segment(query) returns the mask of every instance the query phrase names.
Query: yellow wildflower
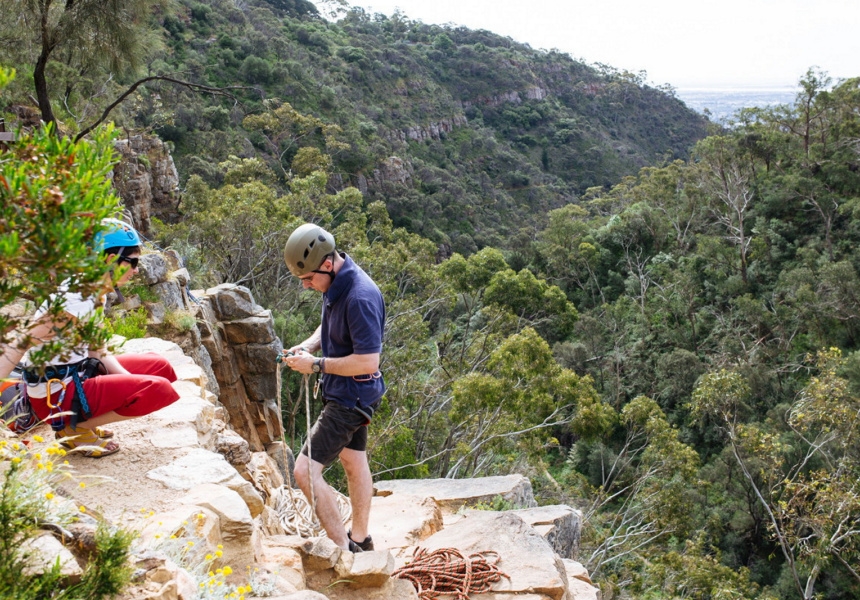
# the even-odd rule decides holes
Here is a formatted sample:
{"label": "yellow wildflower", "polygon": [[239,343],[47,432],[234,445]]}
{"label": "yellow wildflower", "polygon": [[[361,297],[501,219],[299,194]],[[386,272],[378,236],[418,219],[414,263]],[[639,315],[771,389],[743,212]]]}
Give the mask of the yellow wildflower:
{"label": "yellow wildflower", "polygon": [[44,441],[44,439],[42,436],[38,435],[34,435],[33,438],[33,440],[40,443]]}

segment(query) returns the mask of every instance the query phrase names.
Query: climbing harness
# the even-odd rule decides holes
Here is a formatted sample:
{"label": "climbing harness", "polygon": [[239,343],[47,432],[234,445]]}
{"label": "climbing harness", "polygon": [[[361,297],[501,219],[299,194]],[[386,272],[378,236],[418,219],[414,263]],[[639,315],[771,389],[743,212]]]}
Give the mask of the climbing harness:
{"label": "climbing harness", "polygon": [[[47,367],[42,375],[30,370],[23,370],[23,378],[26,383],[32,385],[43,383],[46,385],[46,403],[50,412],[48,418],[54,431],[61,431],[66,426],[64,416],[69,414],[69,422],[72,428],[76,428],[78,422],[88,420],[92,415],[84,389],[83,382],[92,377],[99,375],[106,374],[106,369],[99,359],[88,358],[79,362],[60,365],[51,365]],[[65,398],[68,384],[71,380],[75,383],[75,394],[72,400],[71,413],[61,411]],[[56,403],[52,403],[51,398],[53,394],[51,388],[54,383],[59,384],[61,388]]]}
{"label": "climbing harness", "polygon": [[492,584],[500,581],[503,576],[510,580],[510,576],[498,570],[499,555],[493,551],[480,552],[465,556],[455,548],[444,548],[433,551],[417,548],[414,553],[412,561],[394,572],[391,576],[411,581],[417,592],[420,600],[434,600],[444,596],[449,596],[459,600],[469,600],[469,594],[479,594],[490,591]]}
{"label": "climbing harness", "polygon": [[[315,494],[313,484],[313,477],[310,477],[311,497],[310,502],[301,490],[297,490],[290,485],[290,477],[288,472],[285,483],[276,493],[275,509],[279,517],[280,524],[288,534],[294,534],[303,537],[316,537],[325,533],[316,516],[315,505]],[[308,459],[312,461],[310,393],[309,374],[303,374],[297,402],[301,402],[303,396],[305,400],[308,453]],[[347,497],[333,489],[342,521],[345,523],[351,519],[351,506]],[[282,448],[285,468],[288,467],[286,434],[282,426]],[[319,389],[319,378],[314,387],[313,399],[316,399]],[[279,414],[283,414],[280,395],[278,401]],[[280,357],[276,361],[281,362]]]}

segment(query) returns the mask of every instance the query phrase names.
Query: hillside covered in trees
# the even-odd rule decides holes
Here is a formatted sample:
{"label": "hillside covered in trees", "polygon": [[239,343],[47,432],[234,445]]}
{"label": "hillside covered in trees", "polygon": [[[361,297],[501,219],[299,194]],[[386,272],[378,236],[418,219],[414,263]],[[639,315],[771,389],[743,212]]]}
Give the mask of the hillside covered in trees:
{"label": "hillside covered in trees", "polygon": [[[197,174],[209,185],[220,186],[226,173],[217,166],[232,156],[263,159],[281,187],[300,166],[293,164],[301,147],[314,147],[330,155],[331,189],[358,186],[370,200],[384,200],[395,223],[456,251],[473,252],[487,245],[505,246],[520,227],[536,227],[549,209],[564,206],[589,187],[609,185],[651,163],[688,156],[690,145],[705,134],[705,122],[675,98],[645,84],[641,75],[597,70],[557,52],[537,51],[490,32],[426,25],[398,14],[390,18],[353,9],[335,24],[322,19],[310,3],[255,0],[238,4],[226,0],[184,1],[164,6],[149,16],[128,14],[148,28],[130,51],[137,70],[114,71],[114,80],[104,77],[103,65],[95,64],[87,50],[106,51],[97,45],[57,26],[58,36],[67,36],[53,53],[45,81],[57,117],[73,132],[89,123],[125,86],[140,77],[165,76],[195,84],[193,89],[155,80],[137,89],[112,116],[129,128],[151,130],[172,144],[182,180]],[[40,55],[38,16],[23,9],[17,23],[7,19],[4,52],[20,70],[15,92],[23,99],[33,84],[29,76]],[[285,123],[293,109],[318,119],[334,130],[327,135],[310,123]],[[130,35],[118,31],[115,54]],[[130,5],[153,5],[140,0]],[[103,26],[98,37],[108,38]]]}
{"label": "hillside covered in trees", "polygon": [[[184,183],[179,209],[154,225],[156,241],[183,254],[198,287],[229,281],[245,284],[274,315],[283,341],[302,339],[318,323],[319,299],[291,282],[280,255],[287,235],[302,220],[320,222],[381,286],[389,311],[383,359],[389,394],[371,429],[373,471],[377,478],[527,473],[544,501],[564,501],[583,509],[586,519],[581,559],[608,595],[629,598],[855,598],[860,596],[860,265],[860,78],[834,82],[813,69],[801,77],[794,105],[740,111],[729,129],[710,131],[677,100],[629,75],[596,71],[555,52],[538,52],[487,32],[439,27],[352,11],[332,24],[304,3],[217,2],[181,3],[150,15],[139,27],[161,43],[139,69],[207,86],[194,90],[157,81],[131,95],[112,116],[130,130],[150,130],[172,142]],[[57,119],[72,134],[87,123],[121,78],[107,82],[103,64],[73,70],[68,62],[50,67]],[[295,402],[297,381],[286,381],[284,421],[296,445],[303,434],[302,406]],[[20,75],[4,97],[3,106],[24,102],[38,52],[19,58]]]}

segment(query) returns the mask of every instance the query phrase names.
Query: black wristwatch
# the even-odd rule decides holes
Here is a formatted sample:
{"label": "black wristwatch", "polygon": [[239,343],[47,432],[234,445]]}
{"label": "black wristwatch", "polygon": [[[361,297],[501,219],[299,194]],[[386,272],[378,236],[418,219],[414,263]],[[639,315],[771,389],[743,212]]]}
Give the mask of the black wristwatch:
{"label": "black wristwatch", "polygon": [[312,370],[315,373],[321,373],[322,371],[321,363],[322,359],[318,358],[316,359],[315,359],[313,363]]}

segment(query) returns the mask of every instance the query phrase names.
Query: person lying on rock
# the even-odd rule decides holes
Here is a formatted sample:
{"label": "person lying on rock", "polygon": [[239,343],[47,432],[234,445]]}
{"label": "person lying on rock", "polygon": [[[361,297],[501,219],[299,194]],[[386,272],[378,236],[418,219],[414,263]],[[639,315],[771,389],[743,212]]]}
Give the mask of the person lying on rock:
{"label": "person lying on rock", "polygon": [[6,378],[23,358],[25,393],[34,414],[40,420],[50,422],[60,443],[70,449],[78,448],[87,457],[98,458],[118,452],[120,447],[112,438],[114,433],[103,427],[108,424],[149,414],[176,401],[179,396],[171,384],[178,378],[168,361],[156,353],[112,355],[103,350],[76,348],[68,361],[51,360],[43,374],[30,369],[23,340],[47,341],[53,337],[55,331],[69,320],[85,320],[103,303],[106,293],[127,283],[137,271],[141,244],[139,234],[131,226],[116,219],[105,219],[106,231],[97,235],[95,242],[106,262],[112,265],[111,273],[106,274],[102,293],[97,297],[87,297],[59,288],[56,294],[64,296],[64,323],[55,323],[45,316],[45,306],[40,307],[34,316],[35,325],[9,345],[0,346],[0,378]]}
{"label": "person lying on rock", "polygon": [[[336,251],[334,237],[319,226],[304,223],[290,235],[284,250],[285,261],[292,274],[300,279],[303,287],[323,293],[322,324],[303,342],[284,351],[283,361],[292,369],[304,374],[317,373],[321,378],[321,389],[324,406],[295,464],[295,478],[306,497],[315,501],[316,514],[328,537],[344,550],[355,552],[374,550],[368,528],[372,491],[372,480],[366,452],[368,425],[385,392],[385,384],[379,369],[385,318],[385,308],[381,292],[375,283],[348,255]],[[337,458],[341,460],[346,475],[352,512],[352,529],[348,532],[341,521],[334,491],[323,479],[321,472]],[[312,355],[322,349],[322,359]]]}

